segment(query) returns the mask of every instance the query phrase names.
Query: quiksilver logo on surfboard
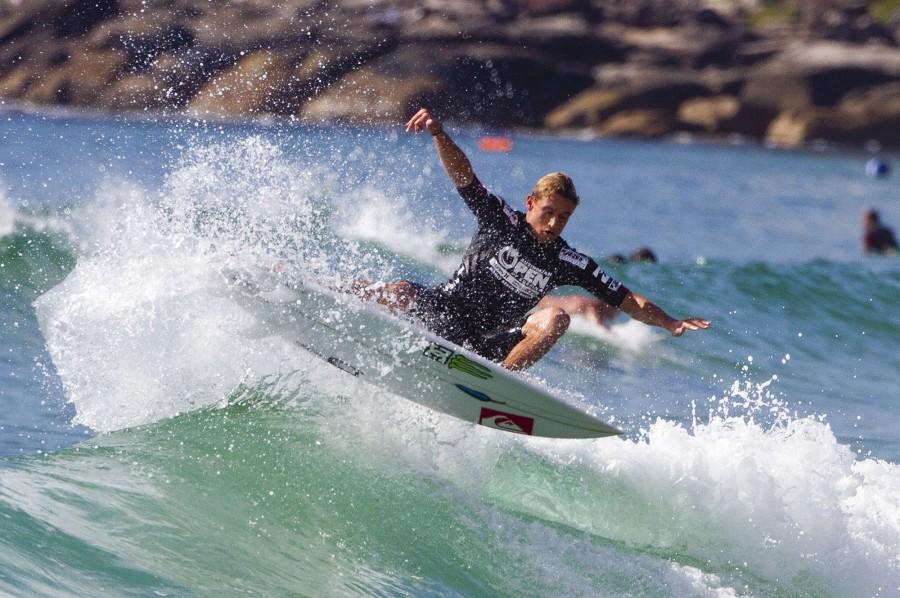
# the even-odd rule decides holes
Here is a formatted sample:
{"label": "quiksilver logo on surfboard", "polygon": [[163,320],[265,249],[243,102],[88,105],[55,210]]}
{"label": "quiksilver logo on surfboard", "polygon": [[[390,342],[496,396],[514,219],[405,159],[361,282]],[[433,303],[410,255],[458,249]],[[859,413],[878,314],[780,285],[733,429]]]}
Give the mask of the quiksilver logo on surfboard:
{"label": "quiksilver logo on surfboard", "polygon": [[490,427],[510,432],[528,435],[533,435],[534,419],[525,416],[498,411],[483,407],[480,413],[479,424]]}

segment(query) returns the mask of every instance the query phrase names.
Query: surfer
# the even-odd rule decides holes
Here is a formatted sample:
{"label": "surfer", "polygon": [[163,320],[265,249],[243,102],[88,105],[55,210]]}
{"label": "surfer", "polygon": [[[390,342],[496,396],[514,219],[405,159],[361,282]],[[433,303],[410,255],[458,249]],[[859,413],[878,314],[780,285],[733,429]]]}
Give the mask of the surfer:
{"label": "surfer", "polygon": [[875,209],[870,209],[864,213],[863,218],[864,237],[863,238],[863,253],[886,254],[898,252],[898,244],[893,232],[891,229],[881,223],[879,214]]}
{"label": "surfer", "polygon": [[539,308],[539,301],[555,287],[565,285],[580,286],[611,306],[646,324],[662,327],[677,337],[686,331],[708,328],[709,321],[699,318],[675,319],[646,298],[632,291],[610,276],[591,258],[574,250],[559,236],[580,202],[574,184],[566,174],[555,172],[541,177],[525,200],[525,213],[515,210],[499,197],[488,191],[476,176],[469,160],[427,108],[421,108],[406,124],[406,132],[417,133],[427,131],[432,137],[439,157],[451,181],[478,221],[478,228],[457,270],[447,282],[433,288],[406,281],[372,285],[363,280],[353,283],[351,290],[361,296],[416,317],[437,334],[513,370],[525,369],[543,357],[568,328],[570,319],[565,310],[556,306]]}

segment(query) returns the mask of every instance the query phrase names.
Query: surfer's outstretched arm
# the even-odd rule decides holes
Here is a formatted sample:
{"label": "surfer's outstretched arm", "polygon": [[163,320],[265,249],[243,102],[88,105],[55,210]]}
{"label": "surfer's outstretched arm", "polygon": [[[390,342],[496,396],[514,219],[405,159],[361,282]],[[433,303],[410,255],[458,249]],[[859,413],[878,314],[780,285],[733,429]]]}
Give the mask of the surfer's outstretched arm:
{"label": "surfer's outstretched arm", "polygon": [[443,129],[440,124],[427,108],[421,108],[405,125],[406,131],[418,133],[424,130],[432,135],[440,159],[449,177],[456,187],[460,188],[468,186],[475,177],[471,164],[468,158]]}
{"label": "surfer's outstretched arm", "polygon": [[663,310],[646,298],[633,292],[629,291],[622,301],[619,308],[631,317],[649,325],[657,326],[666,329],[674,336],[681,336],[686,330],[696,330],[708,328],[710,324],[708,320],[694,317],[680,320],[671,317]]}

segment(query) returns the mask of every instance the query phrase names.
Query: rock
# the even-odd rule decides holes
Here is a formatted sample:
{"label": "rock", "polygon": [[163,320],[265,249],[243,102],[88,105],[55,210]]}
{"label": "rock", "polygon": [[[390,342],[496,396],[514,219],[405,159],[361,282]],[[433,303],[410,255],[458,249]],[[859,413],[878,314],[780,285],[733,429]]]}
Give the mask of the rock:
{"label": "rock", "polygon": [[148,74],[138,74],[125,77],[115,82],[105,89],[101,97],[101,105],[108,108],[119,111],[135,111],[161,109],[170,106],[165,100],[165,95],[160,90],[160,81]]}
{"label": "rock", "polygon": [[782,112],[769,128],[766,134],[767,141],[786,146],[797,146],[816,139],[826,139],[842,143],[862,144],[873,140],[885,146],[895,147],[900,146],[900,84],[896,82],[863,90],[847,96],[838,106],[820,107]]}
{"label": "rock", "polygon": [[683,122],[691,124],[711,132],[718,131],[722,122],[732,119],[739,111],[741,104],[737,97],[729,95],[721,95],[710,97],[690,98],[681,104],[678,109],[678,119]]}
{"label": "rock", "polygon": [[[560,64],[534,51],[510,48],[499,45],[458,43],[454,45],[406,44],[374,60],[361,70],[367,71],[359,77],[350,72],[332,87],[325,90],[313,106],[318,116],[328,111],[343,118],[355,118],[348,108],[359,104],[355,98],[380,96],[395,97],[404,102],[418,95],[440,114],[451,120],[482,122],[500,126],[538,126],[559,97],[578,93],[591,84],[590,74]],[[396,94],[381,86],[391,79],[397,87]],[[323,104],[329,102],[342,106],[342,110],[324,109]],[[394,119],[393,115],[408,110],[403,105],[384,118]],[[383,108],[379,108],[373,117],[388,114]],[[313,108],[304,109],[304,117],[311,117]],[[402,85],[402,81],[411,81],[411,86]]]}
{"label": "rock", "polygon": [[594,88],[583,93],[549,113],[544,122],[548,128],[596,127],[605,128],[604,122],[620,111],[637,111],[643,115],[639,118],[649,122],[663,122],[660,114],[665,113],[668,121],[676,121],[675,116],[681,104],[688,99],[711,95],[710,89],[703,85],[690,81],[669,82],[665,81],[646,81],[629,87],[611,88]]}
{"label": "rock", "polygon": [[592,9],[590,0],[525,0],[524,7],[524,14],[531,16],[543,16],[564,13],[590,13]]}
{"label": "rock", "polygon": [[638,137],[659,137],[671,133],[677,129],[677,120],[673,111],[654,109],[637,109],[635,110],[624,110],[616,113],[599,125],[595,130],[602,135]]}
{"label": "rock", "polygon": [[754,38],[746,31],[739,28],[721,29],[714,27],[691,24],[667,27],[625,27],[618,23],[601,25],[600,31],[609,39],[619,43],[630,55],[628,60],[634,61],[634,52],[656,57],[651,63],[687,68],[700,69],[711,65],[725,67],[733,65],[740,45]]}
{"label": "rock", "polygon": [[238,116],[243,114],[254,115],[267,111],[273,99],[278,96],[286,85],[298,56],[291,54],[278,53],[268,50],[258,50],[243,57],[233,66],[211,79],[190,101],[188,107],[190,112],[199,115]]}
{"label": "rock", "polygon": [[700,131],[713,136],[738,133],[785,143],[802,143],[814,137],[851,141],[871,136],[890,145],[896,131],[900,56],[890,31],[872,21],[868,4],[856,0],[800,1],[802,21],[772,34],[749,30],[743,16],[758,6],[758,0],[517,0],[316,0],[216,2],[205,0],[32,0],[0,4],[0,96],[28,101],[124,110],[171,109],[232,116],[266,113],[297,115],[305,119],[347,119],[368,122],[402,120],[415,105],[425,102],[447,119],[511,127],[590,127],[603,134],[663,135],[678,131]]}
{"label": "rock", "polygon": [[21,99],[32,85],[39,80],[37,75],[32,69],[25,67],[21,67],[10,72],[0,79],[0,96],[10,98]]}
{"label": "rock", "polygon": [[884,115],[900,114],[900,82],[892,82],[887,84],[852,91],[845,96],[838,107],[842,112],[864,118],[868,117],[877,118]]}
{"label": "rock", "polygon": [[433,105],[432,99],[445,89],[437,79],[424,74],[419,77],[411,77],[400,80],[385,76],[372,66],[368,66],[350,73],[338,83],[304,105],[301,109],[300,116],[305,121],[323,121],[334,120],[368,124],[379,122],[402,122],[411,115],[415,108],[422,105]]}
{"label": "rock", "polygon": [[117,0],[69,0],[59,10],[52,21],[56,34],[61,37],[70,36],[79,36],[85,34],[101,22],[118,14],[119,8]]}
{"label": "rock", "polygon": [[680,122],[689,124],[708,133],[719,136],[737,134],[754,138],[762,138],[766,133],[772,121],[778,115],[777,111],[757,106],[744,104],[735,95],[720,95],[707,98],[694,98],[687,100],[679,107],[678,116]]}
{"label": "rock", "polygon": [[194,36],[191,31],[183,27],[170,23],[163,26],[159,32],[137,34],[130,32],[123,34],[114,45],[123,49],[128,55],[127,67],[128,71],[137,72],[144,71],[152,66],[159,56],[167,52],[174,52],[194,45]]}
{"label": "rock", "polygon": [[811,37],[859,44],[876,42],[894,44],[893,34],[889,28],[876,22],[872,17],[869,9],[868,2],[862,1],[838,6],[832,6],[824,10],[811,10],[806,33]]}
{"label": "rock", "polygon": [[793,43],[776,57],[749,71],[741,96],[743,103],[779,110],[790,111],[801,110],[811,106],[828,106],[837,104],[845,94],[854,89],[884,83],[900,77],[900,51],[851,46],[834,42],[820,42],[808,45]]}
{"label": "rock", "polygon": [[302,106],[325,92],[355,71],[367,68],[362,66],[389,52],[395,43],[391,40],[384,43],[349,45],[323,43],[315,47],[293,66],[284,82],[268,101],[266,108],[270,112],[287,115],[301,114]]}
{"label": "rock", "polygon": [[101,107],[117,110],[182,109],[206,82],[234,63],[236,57],[214,49],[193,47],[169,54],[162,54],[148,69],[132,74],[126,74],[104,90],[100,98]]}
{"label": "rock", "polygon": [[124,67],[126,59],[122,53],[112,50],[101,50],[97,51],[73,49],[71,58],[62,64],[48,72],[22,96],[26,100],[38,103],[52,103],[90,107],[96,105],[104,88],[114,81]]}
{"label": "rock", "polygon": [[624,48],[617,41],[596,33],[587,19],[579,15],[566,14],[519,20],[504,28],[503,34],[508,43],[519,43],[525,48],[548,53],[557,59],[573,63],[585,63],[589,65],[606,62],[619,62],[625,58]]}
{"label": "rock", "polygon": [[208,81],[233,65],[239,57],[231,53],[220,49],[194,46],[161,56],[156,62],[153,72],[158,81],[162,96],[160,102],[166,108],[182,109]]}

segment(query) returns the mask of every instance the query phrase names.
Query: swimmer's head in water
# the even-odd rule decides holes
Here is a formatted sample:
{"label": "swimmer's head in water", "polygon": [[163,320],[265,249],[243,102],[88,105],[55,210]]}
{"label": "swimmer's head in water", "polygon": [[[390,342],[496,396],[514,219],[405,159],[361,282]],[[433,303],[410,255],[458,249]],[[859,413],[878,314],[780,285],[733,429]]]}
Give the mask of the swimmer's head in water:
{"label": "swimmer's head in water", "polygon": [[866,225],[880,225],[880,217],[878,211],[874,209],[870,209],[863,214],[863,223]]}
{"label": "swimmer's head in water", "polygon": [[658,261],[656,255],[650,248],[646,247],[641,247],[633,252],[630,256],[630,260],[638,262],[655,263]]}

